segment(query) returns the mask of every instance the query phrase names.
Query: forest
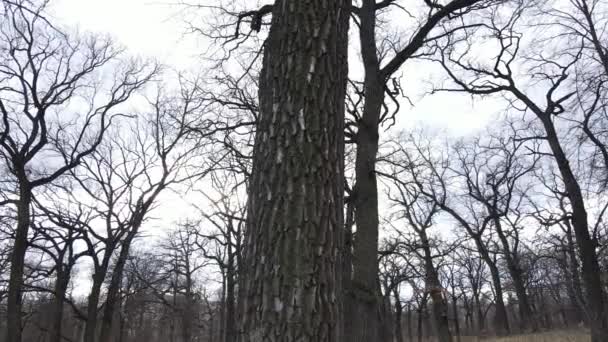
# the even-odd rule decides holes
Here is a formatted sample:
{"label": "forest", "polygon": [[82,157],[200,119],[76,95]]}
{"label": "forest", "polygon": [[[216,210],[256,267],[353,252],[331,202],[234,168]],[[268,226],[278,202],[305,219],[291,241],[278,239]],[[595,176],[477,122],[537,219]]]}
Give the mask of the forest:
{"label": "forest", "polygon": [[[168,65],[155,56],[138,55],[106,32],[84,31],[65,22],[54,8],[60,0],[0,0],[0,342],[449,342],[608,341],[608,0],[173,0],[145,5],[171,8],[184,30],[173,33],[199,42],[193,66]],[[423,101],[431,102],[418,121],[412,115]],[[435,115],[445,119],[437,126],[428,120]],[[456,134],[449,126],[470,128]]]}

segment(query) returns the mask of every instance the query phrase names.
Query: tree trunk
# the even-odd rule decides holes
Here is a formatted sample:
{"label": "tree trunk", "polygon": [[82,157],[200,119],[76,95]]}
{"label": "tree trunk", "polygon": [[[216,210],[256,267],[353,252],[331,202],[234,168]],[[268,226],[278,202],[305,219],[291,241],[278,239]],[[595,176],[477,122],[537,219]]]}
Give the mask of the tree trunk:
{"label": "tree trunk", "polygon": [[458,301],[457,297],[453,295],[452,297],[453,313],[454,324],[456,337],[457,337],[457,341],[460,342],[461,340],[461,335],[459,317],[458,305]]}
{"label": "tree trunk", "polygon": [[493,285],[496,293],[495,304],[495,312],[494,324],[498,334],[501,335],[510,333],[510,328],[506,308],[504,302],[502,285],[499,271],[495,263],[490,256],[489,253],[483,244],[480,237],[475,237],[474,239],[479,253],[481,257],[487,265],[489,267]]}
{"label": "tree trunk", "polygon": [[70,277],[69,270],[64,269],[64,265],[58,265],[57,268],[55,287],[55,293],[53,306],[54,306],[51,331],[50,334],[50,342],[62,342],[62,325],[64,313],[64,301]]}
{"label": "tree trunk", "polygon": [[87,306],[87,319],[85,327],[84,336],[83,342],[94,342],[98,339],[96,339],[98,316],[98,306],[100,298],[101,291],[101,287],[105,278],[107,268],[102,269],[96,269],[93,278],[93,284],[91,290],[91,292],[88,297]]}
{"label": "tree trunk", "polygon": [[480,289],[475,289],[473,293],[474,297],[475,304],[477,317],[477,333],[480,334],[485,328],[485,318],[481,302],[480,297],[481,296]]}
{"label": "tree trunk", "polygon": [[507,237],[504,232],[499,218],[494,217],[495,227],[502,245],[507,266],[510,275],[513,283],[518,301],[519,319],[520,330],[525,333],[530,327],[533,331],[537,331],[537,327],[534,320],[531,307],[522,276],[522,271],[516,257],[512,251]]}
{"label": "tree trunk", "polygon": [[23,168],[18,176],[19,182],[19,197],[17,205],[17,221],[15,233],[15,238],[10,259],[11,260],[10,275],[8,287],[7,306],[7,335],[6,342],[21,342],[22,338],[22,322],[21,318],[22,310],[22,297],[24,270],[24,261],[28,243],[28,233],[30,225],[30,207],[32,199],[32,190],[25,174]]}
{"label": "tree trunk", "polygon": [[578,323],[584,320],[588,323],[589,319],[583,309],[585,303],[581,285],[578,260],[576,254],[576,246],[573,238],[571,226],[569,222],[566,222],[567,228],[566,237],[568,242],[567,253],[569,262],[568,262],[566,267],[570,272],[565,272],[570,278],[568,282],[569,295]]}
{"label": "tree trunk", "polygon": [[409,342],[413,342],[413,332],[412,317],[412,313],[411,304],[408,304],[407,307],[407,318],[408,336],[408,340]]}
{"label": "tree trunk", "polygon": [[236,300],[235,296],[236,292],[236,285],[234,267],[235,260],[233,252],[229,242],[228,255],[228,266],[226,274],[226,289],[225,312],[225,321],[224,325],[225,329],[225,342],[236,342],[236,323],[235,306]]}
{"label": "tree trunk", "polygon": [[403,310],[403,305],[400,298],[399,293],[396,287],[393,289],[393,293],[395,304],[395,337],[397,342],[405,342],[403,332],[402,322]]}
{"label": "tree trunk", "polygon": [[582,276],[585,287],[587,306],[589,313],[589,323],[593,342],[608,341],[608,321],[606,316],[605,299],[600,276],[601,274],[596,249],[596,245],[589,233],[588,220],[583,195],[578,182],[571,168],[568,160],[562,148],[550,115],[537,113],[545,129],[548,142],[564,183],[571,204],[572,216],[571,220],[582,265]]}
{"label": "tree trunk", "polygon": [[424,320],[423,314],[424,310],[423,308],[419,308],[417,312],[418,313],[417,322],[417,340],[418,342],[422,342],[423,334],[423,318]]}
{"label": "tree trunk", "polygon": [[260,111],[257,126],[249,191],[248,215],[240,286],[243,295],[239,324],[239,342],[281,341],[318,342],[341,341],[341,271],[340,255],[343,236],[344,148],[344,109],[347,75],[347,55],[350,0],[277,0],[274,5],[272,23],[264,49],[264,57],[259,89]]}
{"label": "tree trunk", "polygon": [[102,318],[99,342],[112,342],[112,330],[115,311],[120,298],[120,290],[123,273],[130,251],[130,246],[137,228],[134,229],[124,241],[115,265],[112,274],[104,307],[104,312]]}
{"label": "tree trunk", "polygon": [[381,76],[376,44],[375,30],[376,24],[376,0],[363,0],[360,12],[360,31],[361,50],[365,72],[364,85],[365,103],[361,120],[358,125],[356,140],[355,185],[354,190],[356,233],[353,247],[353,267],[354,271],[352,283],[348,299],[351,307],[348,311],[349,317],[345,320],[350,324],[347,333],[347,340],[355,342],[377,341],[380,337],[380,301],[381,294],[377,291],[378,275],[378,230],[379,222],[377,181],[375,172],[379,135],[378,131],[381,110],[384,99],[384,81]]}
{"label": "tree trunk", "polygon": [[424,230],[420,230],[419,233],[423,247],[424,255],[426,278],[426,289],[429,291],[432,302],[432,310],[434,325],[438,342],[452,342],[452,336],[449,328],[448,305],[437,271],[433,263],[433,259],[429,241]]}

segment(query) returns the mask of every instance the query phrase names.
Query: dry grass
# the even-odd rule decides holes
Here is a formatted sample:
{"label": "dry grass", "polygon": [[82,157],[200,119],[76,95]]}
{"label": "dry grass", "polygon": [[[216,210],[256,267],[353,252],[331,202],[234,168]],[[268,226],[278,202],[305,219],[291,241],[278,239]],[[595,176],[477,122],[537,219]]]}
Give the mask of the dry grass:
{"label": "dry grass", "polygon": [[493,338],[463,337],[460,342],[533,342],[590,342],[590,337],[586,332],[580,331],[557,331],[555,332],[550,332],[535,334],[520,335],[507,337]]}

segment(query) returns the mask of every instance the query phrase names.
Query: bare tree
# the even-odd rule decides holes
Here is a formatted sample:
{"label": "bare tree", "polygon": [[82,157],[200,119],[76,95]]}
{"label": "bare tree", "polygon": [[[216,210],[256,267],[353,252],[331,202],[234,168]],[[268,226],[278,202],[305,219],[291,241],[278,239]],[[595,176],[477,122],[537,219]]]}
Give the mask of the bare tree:
{"label": "bare tree", "polygon": [[206,139],[213,131],[192,130],[193,122],[205,121],[205,101],[197,97],[195,88],[183,84],[176,96],[166,94],[164,90],[159,90],[158,96],[150,102],[151,113],[139,117],[134,120],[125,119],[122,126],[112,131],[107,138],[87,160],[82,161],[80,166],[70,172],[77,185],[64,199],[78,204],[88,214],[84,216],[74,212],[61,212],[47,210],[46,215],[67,226],[74,223],[82,232],[82,238],[86,243],[88,256],[92,258],[94,267],[93,281],[88,303],[85,339],[95,342],[101,291],[106,277],[110,276],[101,324],[100,339],[108,342],[111,338],[114,314],[117,307],[122,274],[132,244],[139,234],[142,226],[155,206],[161,193],[167,189],[182,190],[179,186],[186,186],[188,182],[201,179],[223,158],[221,154],[207,158],[209,150]]}
{"label": "bare tree", "polygon": [[[378,189],[376,175],[376,162],[379,144],[379,131],[381,123],[392,120],[400,107],[397,97],[401,91],[394,74],[411,58],[424,54],[423,48],[438,37],[448,33],[453,27],[443,30],[437,30],[450,21],[460,26],[462,17],[477,7],[487,6],[490,2],[477,0],[460,0],[450,1],[445,4],[435,1],[425,1],[425,16],[418,19],[412,35],[402,42],[387,40],[391,43],[381,44],[377,28],[382,14],[392,8],[409,13],[405,6],[396,0],[377,1],[373,0],[361,0],[359,6],[355,6],[351,9],[359,31],[360,51],[363,63],[364,77],[360,90],[361,100],[357,103],[363,109],[354,114],[355,126],[350,132],[357,147],[355,165],[356,178],[352,196],[357,239],[353,243],[353,267],[352,286],[347,285],[346,312],[347,318],[344,322],[349,322],[348,340],[361,342],[379,339],[386,339],[378,325],[382,318],[378,317],[380,297],[377,290],[378,276],[378,240],[379,232]],[[396,109],[392,110],[385,103],[385,94],[389,96]]]}
{"label": "bare tree", "polygon": [[[590,316],[590,325],[593,341],[605,340],[608,336],[608,323],[606,319],[606,304],[600,277],[600,267],[598,261],[596,240],[590,231],[590,224],[582,187],[567,152],[566,145],[556,122],[566,111],[569,102],[575,93],[568,88],[570,72],[574,69],[580,59],[580,52],[573,54],[568,51],[547,57],[541,54],[539,58],[522,58],[520,51],[522,34],[518,32],[518,25],[526,9],[526,5],[508,4],[499,13],[511,13],[510,17],[504,18],[496,11],[491,14],[487,29],[496,41],[498,50],[495,61],[490,65],[471,62],[468,58],[473,50],[469,38],[449,42],[449,49],[444,44],[439,48],[440,54],[439,61],[456,85],[452,90],[463,91],[477,95],[500,93],[509,97],[513,109],[531,113],[542,126],[544,134],[535,137],[544,141],[549,149],[547,153],[557,166],[564,184],[572,214],[571,218],[582,266],[582,276],[585,287]],[[544,99],[540,101],[522,86],[515,68],[524,60],[530,64],[526,67],[540,89],[535,90],[544,92]],[[466,51],[462,50],[459,42],[470,48]]]}
{"label": "bare tree", "polygon": [[231,171],[222,170],[211,174],[211,190],[203,192],[208,201],[204,204],[210,208],[197,207],[203,217],[202,225],[209,224],[214,228],[198,232],[199,238],[197,242],[205,257],[215,264],[220,270],[222,278],[222,299],[220,332],[222,341],[229,342],[235,341],[237,336],[236,315],[238,275],[242,266],[242,247],[244,232],[246,207],[243,199],[243,183],[242,176]]}
{"label": "bare tree", "polygon": [[455,151],[459,163],[452,168],[454,173],[466,186],[466,194],[482,206],[478,209],[486,212],[500,243],[500,252],[505,261],[514,286],[518,301],[520,329],[525,330],[529,328],[535,329],[531,305],[527,295],[523,279],[525,271],[519,261],[521,241],[520,232],[523,228],[522,223],[526,202],[526,190],[531,188],[531,182],[525,179],[536,167],[538,157],[527,158],[526,139],[517,139],[517,132],[513,132],[514,138],[489,135],[486,142],[477,138],[470,144],[465,143],[457,145]]}
{"label": "bare tree", "polygon": [[[422,170],[405,154],[403,147],[396,152],[392,155],[390,171],[381,174],[389,179],[396,194],[388,194],[389,199],[393,204],[395,211],[391,221],[405,220],[406,229],[396,229],[400,236],[403,246],[407,249],[410,255],[414,255],[422,262],[424,271],[422,275],[425,282],[425,291],[429,292],[432,303],[432,310],[434,323],[438,340],[442,342],[452,341],[452,334],[449,327],[448,314],[448,303],[439,276],[439,272],[436,259],[447,254],[438,246],[441,242],[440,238],[431,235],[431,229],[435,223],[435,219],[440,210],[440,206],[432,199],[425,196],[421,192],[417,184],[412,178],[412,174],[418,174]],[[413,234],[407,232],[410,228]]]}
{"label": "bare tree", "polygon": [[[21,298],[23,283],[23,269],[31,217],[30,208],[34,189],[52,182],[77,165],[96,149],[116,113],[115,108],[126,101],[154,75],[156,68],[131,62],[124,63],[122,68],[117,68],[109,85],[97,84],[95,78],[102,68],[111,66],[117,59],[121,51],[113,47],[110,41],[98,37],[76,38],[55,28],[44,16],[47,1],[3,1],[0,14],[3,18],[1,26],[0,50],[4,51],[0,61],[0,78],[3,84],[0,95],[0,111],[2,118],[0,145],[2,156],[12,176],[16,195],[4,201],[17,207],[16,233],[11,258],[11,272],[8,297],[8,324],[7,341],[12,342],[21,342]],[[84,107],[75,100],[81,97],[85,99]]]}

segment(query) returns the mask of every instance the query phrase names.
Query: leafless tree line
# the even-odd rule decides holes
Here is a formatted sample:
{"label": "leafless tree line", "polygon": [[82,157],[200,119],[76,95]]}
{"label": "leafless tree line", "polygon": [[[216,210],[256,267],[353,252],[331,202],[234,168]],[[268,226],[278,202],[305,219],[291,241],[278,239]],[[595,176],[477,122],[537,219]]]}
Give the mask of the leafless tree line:
{"label": "leafless tree line", "polygon": [[[558,329],[588,329],[594,342],[608,338],[607,180],[608,174],[606,91],[608,64],[605,27],[608,9],[600,0],[423,1],[418,7],[399,1],[280,1],[257,9],[239,8],[236,2],[184,6],[215,17],[191,29],[220,47],[209,77],[174,75],[153,62],[131,59],[111,41],[99,36],[80,36],[59,28],[45,16],[48,1],[2,1],[0,31],[0,154],[0,306],[2,341],[102,341],[249,341],[460,341],[463,336],[506,335]],[[423,60],[444,73],[445,80],[428,91],[464,93],[475,98],[500,97],[505,111],[485,132],[458,139],[424,129],[386,132],[406,114],[399,70],[413,59]],[[157,231],[151,227],[167,209],[171,194],[186,200],[192,215]],[[347,79],[348,23],[362,61],[361,75]],[[390,21],[405,16],[411,19],[407,35]]]}

